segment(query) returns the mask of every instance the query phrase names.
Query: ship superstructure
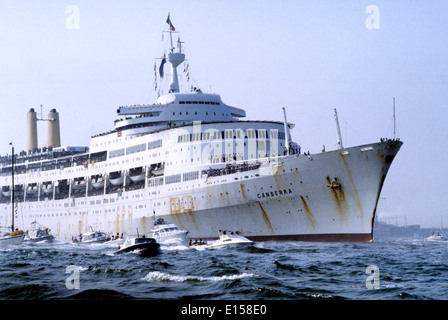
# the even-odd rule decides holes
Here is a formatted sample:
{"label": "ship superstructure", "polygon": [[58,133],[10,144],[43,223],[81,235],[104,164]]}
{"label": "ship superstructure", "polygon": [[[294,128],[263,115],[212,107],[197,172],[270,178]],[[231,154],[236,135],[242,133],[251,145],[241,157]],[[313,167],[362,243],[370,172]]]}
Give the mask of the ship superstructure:
{"label": "ship superstructure", "polygon": [[[15,157],[14,194],[16,210],[16,222],[25,230],[34,220],[47,226],[57,238],[69,240],[74,236],[92,229],[112,233],[149,232],[155,219],[163,218],[189,231],[189,237],[208,239],[216,237],[217,230],[234,230],[252,240],[281,239],[316,240],[344,240],[367,241],[372,239],[373,221],[378,200],[387,172],[402,143],[397,140],[386,140],[371,144],[346,148],[311,155],[301,153],[297,143],[292,142],[290,131],[294,125],[285,121],[245,121],[245,110],[224,104],[219,95],[206,93],[195,87],[189,92],[179,92],[177,68],[185,59],[181,44],[175,49],[172,44],[166,59],[171,65],[171,80],[168,93],[159,97],[154,105],[119,106],[113,130],[92,137],[89,147],[60,147],[58,115],[55,109],[49,113],[49,141],[44,149],[37,150],[34,109],[28,115],[29,132],[28,149]],[[0,196],[0,226],[10,226],[12,196],[11,157],[1,157]]]}

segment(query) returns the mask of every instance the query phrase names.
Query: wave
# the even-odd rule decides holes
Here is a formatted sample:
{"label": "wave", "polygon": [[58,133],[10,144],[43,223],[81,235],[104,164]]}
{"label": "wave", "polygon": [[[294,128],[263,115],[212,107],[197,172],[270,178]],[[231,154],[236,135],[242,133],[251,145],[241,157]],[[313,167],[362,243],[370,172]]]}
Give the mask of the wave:
{"label": "wave", "polygon": [[248,277],[253,277],[258,276],[252,273],[232,274],[233,275],[213,276],[206,277],[200,276],[185,276],[175,275],[167,273],[156,271],[151,271],[146,276],[141,279],[142,280],[150,282],[157,281],[161,281],[184,282],[191,281],[193,282],[198,281],[196,282],[210,281],[214,282],[219,281],[240,279]]}

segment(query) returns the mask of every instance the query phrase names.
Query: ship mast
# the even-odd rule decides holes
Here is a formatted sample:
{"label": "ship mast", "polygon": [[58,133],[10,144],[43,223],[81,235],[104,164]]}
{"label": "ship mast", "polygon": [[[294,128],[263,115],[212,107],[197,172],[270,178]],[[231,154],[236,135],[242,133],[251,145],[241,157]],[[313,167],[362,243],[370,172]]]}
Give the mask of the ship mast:
{"label": "ship mast", "polygon": [[288,124],[287,125],[286,111],[284,107],[283,106],[284,121],[285,139],[285,146],[287,150],[287,154],[289,154],[289,150],[290,140],[291,139]]}
{"label": "ship mast", "polygon": [[393,99],[393,114],[394,130],[394,141],[396,138],[396,123],[395,108],[395,96]]}
{"label": "ship mast", "polygon": [[341,135],[339,123],[337,112],[336,108],[334,108],[334,113],[337,129],[338,138],[337,143],[338,149],[343,149],[343,145]]}
{"label": "ship mast", "polygon": [[8,143],[12,146],[12,163],[11,161],[12,167],[12,188],[11,192],[12,198],[11,202],[12,206],[12,219],[11,228],[11,232],[14,232],[14,196],[15,198],[14,189],[15,189],[14,184],[14,147],[12,142]]}
{"label": "ship mast", "polygon": [[168,55],[168,60],[171,64],[171,81],[169,87],[169,92],[172,93],[179,92],[179,84],[178,80],[177,67],[185,60],[185,56],[182,52],[180,41],[179,42],[179,48],[177,52],[174,51],[173,41],[172,38],[172,34],[175,30],[175,28],[171,22],[169,13],[166,21],[169,26],[170,42],[171,45],[169,54]]}

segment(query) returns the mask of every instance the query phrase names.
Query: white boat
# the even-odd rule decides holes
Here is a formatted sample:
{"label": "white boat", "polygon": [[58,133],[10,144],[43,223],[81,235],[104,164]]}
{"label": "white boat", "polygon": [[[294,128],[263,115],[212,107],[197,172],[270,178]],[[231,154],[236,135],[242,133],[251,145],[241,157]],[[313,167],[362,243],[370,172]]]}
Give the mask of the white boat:
{"label": "white boat", "polygon": [[151,173],[152,175],[156,176],[160,176],[164,174],[164,166],[159,166],[161,167],[158,167],[152,170]]}
{"label": "white boat", "polygon": [[39,192],[39,188],[37,184],[30,184],[27,189],[27,194],[37,195]]}
{"label": "white boat", "polygon": [[76,190],[85,190],[87,183],[85,179],[83,178],[81,179],[79,179],[75,180],[72,186],[73,189]]}
{"label": "white boat", "polygon": [[2,189],[2,193],[3,197],[10,198],[11,196],[11,191],[9,186],[4,186],[0,189]]}
{"label": "white boat", "polygon": [[31,230],[30,230],[25,238],[25,241],[37,242],[42,241],[53,241],[55,237],[51,234],[50,233],[50,229],[34,221],[32,224]]}
{"label": "white boat", "polygon": [[9,198],[7,197],[11,197],[11,191],[7,190],[6,191],[2,191],[3,196]]}
{"label": "white boat", "polygon": [[447,241],[448,239],[446,236],[439,233],[433,233],[433,234],[425,238],[425,240],[430,241]]}
{"label": "white boat", "polygon": [[46,194],[50,194],[53,193],[53,184],[51,183],[47,183],[49,184],[44,184],[42,188],[44,193]]}
{"label": "white boat", "polygon": [[115,253],[116,254],[126,253],[130,252],[134,252],[142,256],[151,256],[155,255],[159,252],[160,244],[158,244],[154,238],[146,238],[145,236],[141,237],[137,236],[138,237],[128,237],[123,244]]}
{"label": "white boat", "polygon": [[[15,209],[15,204],[14,189],[15,191],[14,182],[15,156],[14,151],[14,147],[12,145],[11,173],[11,179],[12,184],[9,190],[12,191],[11,212],[11,233],[0,237],[0,246],[7,245],[21,245],[23,242],[25,237],[25,233],[21,230],[16,229],[14,223],[14,217],[17,212]],[[2,186],[2,190],[7,188],[3,187]]]}
{"label": "white boat", "polygon": [[130,179],[133,183],[137,183],[142,182],[145,180],[146,174],[141,167],[138,169],[131,169],[129,175]]}
{"label": "white boat", "polygon": [[159,218],[154,221],[153,228],[151,229],[150,236],[155,239],[159,243],[163,243],[165,244],[170,243],[183,244],[187,245],[188,241],[187,237],[188,231],[179,229],[175,224],[166,222],[163,218]]}
{"label": "white boat", "polygon": [[109,178],[110,183],[114,186],[123,186],[125,182],[128,184],[130,180],[129,176],[126,175],[122,172],[114,172],[113,174],[112,172]]}
{"label": "white boat", "polygon": [[207,248],[211,249],[231,247],[249,246],[253,244],[253,242],[245,237],[238,234],[238,232],[230,232],[220,230],[218,233],[219,235],[219,239],[214,241],[202,242],[202,239],[197,243],[190,239],[189,246],[200,249],[201,248]]}
{"label": "white boat", "polygon": [[22,231],[15,231],[10,234],[0,237],[0,246],[11,245],[21,245],[23,242],[25,237],[25,233]]}
{"label": "white boat", "polygon": [[108,241],[111,239],[110,236],[103,232],[99,231],[93,231],[86,233],[82,234],[74,239],[73,242],[75,242],[83,244],[88,244],[103,243]]}
{"label": "white boat", "polygon": [[109,183],[109,181],[107,181],[101,176],[97,176],[99,177],[92,178],[91,182],[93,187],[93,188],[98,189],[102,189],[104,188],[104,184],[108,185]]}

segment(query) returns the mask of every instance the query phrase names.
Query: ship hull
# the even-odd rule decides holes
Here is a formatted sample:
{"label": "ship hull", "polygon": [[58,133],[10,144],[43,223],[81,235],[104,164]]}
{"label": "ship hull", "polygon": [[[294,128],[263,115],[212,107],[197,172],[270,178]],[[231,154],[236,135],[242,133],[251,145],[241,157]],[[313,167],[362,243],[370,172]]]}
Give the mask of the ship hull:
{"label": "ship hull", "polygon": [[[401,142],[394,142],[389,144],[381,143],[324,153],[311,156],[289,157],[270,167],[267,174],[263,176],[263,168],[259,169],[261,178],[252,180],[246,175],[225,188],[211,185],[209,194],[218,196],[211,196],[209,201],[215,203],[213,209],[190,208],[184,209],[171,206],[170,213],[164,219],[171,219],[182,228],[189,230],[190,237],[208,239],[217,237],[217,230],[236,230],[252,241],[281,240],[322,241],[352,241],[363,242],[372,240],[374,219],[378,201],[384,181],[392,161],[401,146]],[[229,205],[239,199],[241,203],[236,205]],[[181,198],[184,203],[189,199]]]}
{"label": "ship hull", "polygon": [[[67,240],[91,228],[113,234],[121,233],[130,234],[150,232],[154,219],[163,218],[176,224],[179,228],[189,230],[189,238],[216,239],[218,230],[238,231],[244,236],[253,241],[278,240],[322,241],[370,241],[373,237],[373,226],[376,209],[381,190],[391,163],[403,142],[388,141],[316,154],[309,156],[299,155],[262,159],[259,169],[218,176],[204,176],[199,180],[178,187],[167,185],[124,192],[117,194],[20,203],[18,208],[25,228],[36,219],[47,226],[58,239]],[[11,205],[2,205],[2,211],[11,212]],[[6,214],[3,223],[9,224]]]}

